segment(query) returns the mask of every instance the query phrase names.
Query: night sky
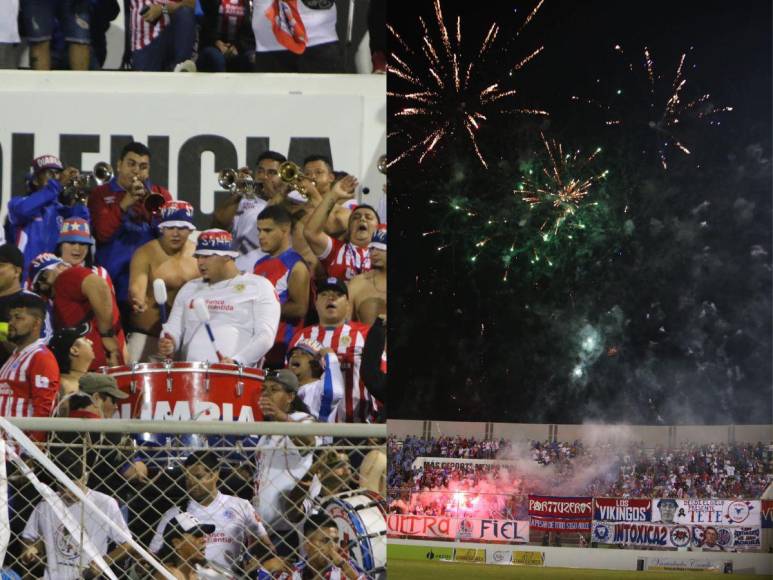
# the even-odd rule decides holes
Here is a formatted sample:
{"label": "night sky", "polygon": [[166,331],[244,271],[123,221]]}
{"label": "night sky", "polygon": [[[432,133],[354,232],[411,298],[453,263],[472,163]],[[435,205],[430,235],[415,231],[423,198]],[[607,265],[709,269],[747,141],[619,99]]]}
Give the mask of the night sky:
{"label": "night sky", "polygon": [[[390,166],[390,418],[524,422],[624,422],[648,424],[763,423],[771,422],[771,138],[773,25],[770,2],[577,2],[548,0],[518,36],[514,35],[536,3],[441,3],[454,48],[456,16],[461,16],[462,63],[473,61],[492,22],[501,28],[485,59],[475,64],[478,89],[501,79],[501,89],[517,89],[517,94],[499,99],[473,134],[489,169],[483,168],[463,127],[443,137],[420,165],[422,147]],[[532,210],[514,190],[550,166],[541,134],[585,158],[599,147],[601,151],[589,165],[567,168],[578,180],[599,177],[569,215],[545,203]],[[431,106],[443,113],[430,119],[396,115],[409,101],[389,96],[389,157],[393,160],[443,120],[459,121],[462,110],[477,110],[472,100],[443,99]],[[411,48],[421,43],[419,16],[424,16],[433,45],[445,59],[431,1],[390,3],[388,21]],[[652,109],[663,110],[682,52],[686,52],[682,103],[710,94],[664,133],[648,125]],[[389,48],[431,87],[426,57],[409,53],[392,36]],[[650,95],[643,55],[646,45],[654,62],[655,96]],[[543,44],[544,51],[509,78],[505,71]],[[387,86],[396,94],[411,92],[411,85],[392,73]],[[504,112],[518,108],[546,110],[549,117]],[[733,107],[732,111],[698,118],[712,108]],[[589,99],[611,107],[609,112],[587,103]],[[667,171],[662,166],[658,149],[666,151]],[[677,150],[675,140],[691,151],[689,156]],[[611,117],[622,120],[620,125],[605,125]],[[620,44],[626,58],[612,48]]]}

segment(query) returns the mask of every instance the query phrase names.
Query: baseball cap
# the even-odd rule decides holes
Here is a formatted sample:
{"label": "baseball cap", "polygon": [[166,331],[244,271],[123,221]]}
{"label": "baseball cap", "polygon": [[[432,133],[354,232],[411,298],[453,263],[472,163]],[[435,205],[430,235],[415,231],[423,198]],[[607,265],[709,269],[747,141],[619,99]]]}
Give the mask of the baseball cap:
{"label": "baseball cap", "polygon": [[169,540],[187,533],[195,534],[198,532],[205,535],[212,534],[215,530],[215,524],[204,524],[197,518],[188,512],[180,512],[169,520],[164,530],[163,535],[165,540]]}
{"label": "baseball cap", "polygon": [[41,171],[47,169],[54,169],[60,171],[65,168],[59,158],[53,155],[44,155],[36,158],[32,161],[31,169],[30,170],[32,174],[36,174]]}
{"label": "baseball cap", "polygon": [[232,237],[230,233],[224,230],[218,229],[210,229],[204,231],[199,235],[194,256],[208,256],[217,255],[235,258],[239,256],[238,252],[232,250]]}
{"label": "baseball cap", "polygon": [[369,248],[377,249],[378,250],[387,251],[387,233],[386,229],[379,228],[375,231],[369,244]]}
{"label": "baseball cap", "polygon": [[18,247],[13,244],[5,243],[7,244],[0,245],[0,263],[8,263],[18,267],[23,268],[23,254]]}
{"label": "baseball cap", "polygon": [[64,242],[93,245],[95,240],[91,237],[89,222],[81,218],[67,218],[62,224],[58,241],[58,245]]}
{"label": "baseball cap", "polygon": [[29,280],[32,287],[34,288],[42,272],[55,267],[60,264],[64,263],[62,259],[50,253],[42,253],[33,259],[29,267]]}
{"label": "baseball cap", "polygon": [[118,389],[116,380],[113,376],[97,373],[85,373],[79,380],[79,389],[83,392],[90,394],[104,393],[112,396],[118,399],[125,399],[129,397],[128,394]]}
{"label": "baseball cap", "polygon": [[174,227],[190,229],[192,231],[196,229],[193,222],[194,207],[189,203],[184,201],[175,200],[165,203],[160,209],[160,221],[158,225],[159,228],[169,228]]}
{"label": "baseball cap", "polygon": [[334,290],[348,297],[348,290],[346,285],[343,281],[335,277],[331,277],[317,283],[316,287],[318,294],[326,290]]}
{"label": "baseball cap", "polygon": [[320,356],[320,351],[323,347],[323,345],[316,341],[309,339],[300,339],[293,348],[288,351],[288,356],[291,355],[294,350],[301,350],[306,353],[311,355],[312,357],[317,358]]}
{"label": "baseball cap", "polygon": [[297,392],[299,388],[298,379],[289,369],[282,369],[277,371],[269,371],[266,375],[265,380],[275,382],[280,384],[289,392]]}

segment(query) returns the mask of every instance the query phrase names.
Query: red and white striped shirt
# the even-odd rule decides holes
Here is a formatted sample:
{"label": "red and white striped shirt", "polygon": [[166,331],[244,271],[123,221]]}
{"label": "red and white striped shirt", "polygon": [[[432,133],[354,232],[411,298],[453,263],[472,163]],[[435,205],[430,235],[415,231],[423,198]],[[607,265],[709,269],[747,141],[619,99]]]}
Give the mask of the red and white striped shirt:
{"label": "red and white striped shirt", "polygon": [[329,238],[328,246],[323,254],[319,256],[321,263],[326,271],[326,277],[334,277],[346,282],[350,280],[355,276],[371,269],[369,251],[367,247],[363,248],[355,245],[349,242],[343,242],[337,239]]}
{"label": "red and white striped shirt", "polygon": [[344,381],[344,397],[343,404],[339,406],[338,422],[364,422],[369,418],[371,403],[371,397],[360,377],[361,355],[369,328],[366,324],[355,322],[348,322],[336,327],[328,327],[321,325],[307,326],[302,329],[293,337],[288,348],[288,352],[302,339],[308,339],[317,341],[327,348],[333,350],[338,356]]}
{"label": "red and white striped shirt", "polygon": [[156,3],[152,0],[130,0],[130,22],[131,46],[132,52],[146,47],[162,33],[169,24],[169,15],[163,15],[153,24],[145,22],[140,12],[145,6],[151,6]]}
{"label": "red and white striped shirt", "polygon": [[53,354],[41,339],[20,350],[15,350],[0,370],[0,417],[49,417],[59,390],[60,374],[58,364]]}

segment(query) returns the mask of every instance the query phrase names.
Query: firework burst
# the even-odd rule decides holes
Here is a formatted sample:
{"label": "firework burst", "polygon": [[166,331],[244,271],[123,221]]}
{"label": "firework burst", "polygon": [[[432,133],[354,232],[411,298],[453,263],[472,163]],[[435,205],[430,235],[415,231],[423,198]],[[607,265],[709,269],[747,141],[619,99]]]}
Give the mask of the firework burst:
{"label": "firework burst", "polygon": [[563,145],[554,141],[549,142],[542,133],[541,138],[545,146],[548,161],[542,171],[544,180],[536,181],[526,176],[515,192],[533,209],[545,206],[552,208],[558,214],[554,217],[545,219],[539,229],[543,232],[551,221],[554,235],[560,228],[566,222],[567,218],[574,214],[591,190],[592,186],[607,176],[609,171],[589,175],[591,164],[602,149],[598,147],[590,156],[582,157],[579,150],[565,154]]}
{"label": "firework burst", "polygon": [[[457,17],[452,34],[447,28],[439,0],[434,0],[434,11],[440,42],[436,44],[424,19],[418,18],[423,33],[420,47],[415,50],[389,25],[388,29],[405,55],[392,54],[388,70],[406,87],[404,91],[389,91],[388,95],[399,102],[395,117],[408,117],[420,122],[424,129],[418,134],[408,130],[399,133],[406,139],[407,147],[391,161],[390,166],[414,154],[420,163],[437,151],[443,142],[460,134],[466,136],[476,157],[484,167],[488,166],[477,140],[477,134],[492,115],[507,113],[547,116],[544,110],[514,107],[510,104],[517,91],[503,86],[505,79],[510,79],[543,50],[541,46],[514,64],[504,67],[500,79],[491,79],[477,72],[486,64],[499,33],[499,25],[492,24],[479,48],[468,62],[462,51],[461,19]],[[545,1],[540,0],[516,33],[516,37],[532,19]],[[421,60],[423,64],[413,67],[407,63]]]}
{"label": "firework burst", "polygon": [[[632,77],[631,87],[646,85],[644,91],[631,88],[628,92],[620,88],[614,89],[609,103],[597,99],[572,96],[573,101],[587,103],[600,109],[604,114],[604,123],[608,126],[623,126],[631,128],[646,129],[654,132],[657,156],[664,170],[668,169],[669,152],[675,149],[687,156],[692,152],[679,135],[679,129],[684,126],[687,120],[707,122],[712,125],[720,123],[713,118],[720,113],[732,111],[732,107],[717,107],[712,104],[708,93],[689,99],[684,96],[688,82],[685,73],[686,52],[682,54],[678,63],[673,81],[668,85],[657,72],[652,54],[649,48],[645,46],[640,69],[630,61],[626,62],[626,70]],[[623,49],[619,44],[614,46],[614,51],[624,59],[626,59]],[[637,71],[645,73],[640,76]]]}

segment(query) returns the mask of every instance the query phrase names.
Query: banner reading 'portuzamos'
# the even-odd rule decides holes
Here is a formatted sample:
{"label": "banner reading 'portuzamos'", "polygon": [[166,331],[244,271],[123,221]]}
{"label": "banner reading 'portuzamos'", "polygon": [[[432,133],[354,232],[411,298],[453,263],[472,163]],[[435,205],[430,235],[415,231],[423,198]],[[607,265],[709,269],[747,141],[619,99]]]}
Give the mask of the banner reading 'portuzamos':
{"label": "banner reading 'portuzamos'", "polygon": [[529,495],[529,523],[531,528],[542,531],[571,532],[590,532],[593,513],[591,497],[558,497]]}

